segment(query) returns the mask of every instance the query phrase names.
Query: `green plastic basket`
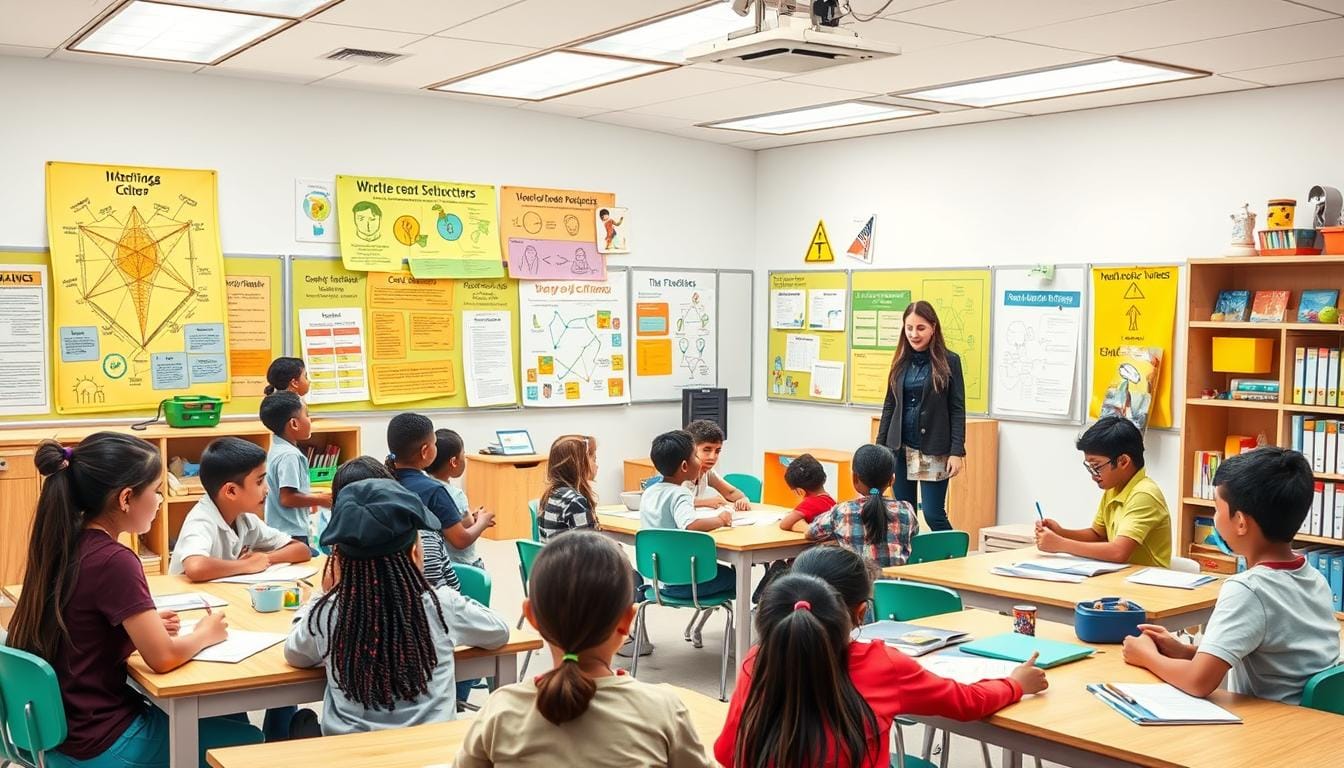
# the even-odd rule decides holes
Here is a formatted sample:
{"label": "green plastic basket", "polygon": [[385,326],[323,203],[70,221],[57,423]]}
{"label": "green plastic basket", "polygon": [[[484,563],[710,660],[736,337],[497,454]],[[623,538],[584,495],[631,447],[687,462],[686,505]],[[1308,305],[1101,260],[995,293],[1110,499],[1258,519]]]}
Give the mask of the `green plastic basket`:
{"label": "green plastic basket", "polygon": [[316,485],[330,485],[333,480],[338,468],[333,466],[331,467],[311,467],[309,470],[310,483]]}
{"label": "green plastic basket", "polygon": [[222,412],[222,400],[214,397],[199,395],[195,396],[179,396],[165,400],[161,404],[165,420],[169,426],[177,428],[213,427],[218,425]]}

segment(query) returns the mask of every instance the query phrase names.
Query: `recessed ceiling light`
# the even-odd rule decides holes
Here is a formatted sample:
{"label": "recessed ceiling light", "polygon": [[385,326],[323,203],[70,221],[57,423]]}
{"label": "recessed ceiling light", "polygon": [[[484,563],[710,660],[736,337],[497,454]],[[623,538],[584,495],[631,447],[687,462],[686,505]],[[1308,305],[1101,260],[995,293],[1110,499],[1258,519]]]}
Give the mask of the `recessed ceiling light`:
{"label": "recessed ceiling light", "polygon": [[849,101],[838,103],[765,114],[704,124],[705,127],[780,135],[888,120],[931,113],[930,111],[909,107],[862,101]]}
{"label": "recessed ceiling light", "polygon": [[635,60],[610,56],[566,51],[556,51],[502,66],[473,75],[430,87],[440,91],[538,101],[671,68],[671,64]]}
{"label": "recessed ceiling light", "polygon": [[[690,46],[729,36],[733,32],[754,28],[754,19],[740,16],[732,10],[729,3],[721,1],[711,5],[644,24],[578,45],[577,49],[644,59],[679,63],[685,60],[684,52]],[[767,9],[767,26],[773,26],[778,14],[776,9]]]}
{"label": "recessed ceiling light", "polygon": [[246,13],[293,18],[301,18],[322,7],[333,4],[333,0],[173,0],[175,4]]}
{"label": "recessed ceiling light", "polygon": [[986,107],[1208,76],[1208,72],[1117,57],[1006,75],[894,94],[909,98],[974,107]]}
{"label": "recessed ceiling light", "polygon": [[206,64],[214,63],[292,22],[281,19],[232,12],[165,4],[143,0],[133,0],[105,19],[95,28],[71,46],[70,50],[151,59]]}

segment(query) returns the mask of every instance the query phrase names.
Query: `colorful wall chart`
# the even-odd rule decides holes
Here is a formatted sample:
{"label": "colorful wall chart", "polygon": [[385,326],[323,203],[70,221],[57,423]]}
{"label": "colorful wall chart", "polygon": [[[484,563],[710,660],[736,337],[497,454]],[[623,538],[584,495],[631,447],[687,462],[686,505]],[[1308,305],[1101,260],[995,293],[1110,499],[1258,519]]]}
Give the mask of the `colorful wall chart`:
{"label": "colorful wall chart", "polygon": [[843,402],[846,359],[846,336],[841,322],[839,331],[825,329],[835,325],[829,317],[817,317],[819,328],[813,328],[808,309],[829,307],[834,301],[836,290],[843,296],[848,287],[848,274],[842,271],[809,271],[805,272],[773,272],[769,275],[767,353],[767,395],[773,399],[824,402]]}
{"label": "colorful wall chart", "polygon": [[47,212],[51,255],[56,357],[56,407],[64,415],[156,406],[162,399],[186,393],[230,398],[227,363],[226,304],[218,226],[215,171],[49,162],[47,166]]}
{"label": "colorful wall chart", "polygon": [[502,237],[506,243],[509,275],[514,278],[534,280],[606,280],[607,256],[597,248],[596,214],[599,209],[613,209],[615,201],[614,194],[582,191],[504,186],[500,188]]}
{"label": "colorful wall chart", "polygon": [[494,186],[457,182],[337,175],[336,184],[340,250],[345,268],[354,271],[397,272],[405,259],[416,278],[454,278],[503,276],[504,272],[498,232],[498,216]]}
{"label": "colorful wall chart", "polygon": [[329,179],[296,178],[295,183],[295,240],[301,242],[337,243],[337,217],[335,209],[335,183]]}
{"label": "colorful wall chart", "polygon": [[453,371],[458,331],[453,312],[453,281],[446,279],[414,278],[409,271],[393,272],[368,272],[367,277],[366,307],[369,333],[369,354],[370,398],[377,404],[414,401],[434,396],[450,396],[456,393],[458,384]]}
{"label": "colorful wall chart", "polygon": [[681,390],[690,387],[717,387],[717,345],[718,327],[715,274],[711,272],[692,272],[631,270],[633,358],[632,390],[635,401],[664,400],[681,400]]}
{"label": "colorful wall chart", "polygon": [[1084,343],[1087,272],[1085,267],[1054,267],[1052,276],[1047,279],[1025,268],[1000,268],[995,270],[995,296],[991,386],[994,415],[1075,422],[1082,418],[1083,394],[1081,353]]}
{"label": "colorful wall chart", "polygon": [[611,274],[604,282],[576,281],[520,282],[519,287],[521,336],[520,367],[523,373],[524,406],[551,407],[629,403],[629,328],[627,310],[626,277],[624,271]]}
{"label": "colorful wall chart", "polygon": [[229,411],[235,413],[254,412],[263,396],[266,383],[265,375],[271,361],[283,354],[283,262],[277,257],[226,257],[224,261],[229,341],[228,359],[232,396]]}
{"label": "colorful wall chart", "polygon": [[49,291],[51,280],[47,265],[12,260],[0,252],[0,416],[32,415],[48,413],[51,408]]}
{"label": "colorful wall chart", "polygon": [[1172,396],[1174,340],[1179,271],[1178,265],[1141,265],[1129,267],[1092,269],[1093,308],[1092,363],[1093,379],[1088,413],[1093,419],[1099,414],[1108,389],[1115,379],[1122,347],[1129,346],[1160,349],[1162,355],[1154,398],[1148,408],[1147,426],[1162,428],[1173,426]]}
{"label": "colorful wall chart", "polygon": [[938,315],[947,347],[961,357],[968,413],[987,413],[989,406],[989,384],[991,271],[985,270],[857,270],[852,273],[851,294],[851,352],[850,403],[880,405],[885,398],[892,356],[903,332],[903,312],[910,302],[921,300],[930,302]]}

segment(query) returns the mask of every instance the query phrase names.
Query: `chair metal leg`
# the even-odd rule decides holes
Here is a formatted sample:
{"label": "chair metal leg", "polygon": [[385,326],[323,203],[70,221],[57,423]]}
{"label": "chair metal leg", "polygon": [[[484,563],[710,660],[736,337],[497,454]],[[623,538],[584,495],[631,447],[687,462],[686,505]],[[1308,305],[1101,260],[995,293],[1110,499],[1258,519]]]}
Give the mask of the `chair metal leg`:
{"label": "chair metal leg", "polygon": [[525,656],[523,665],[519,674],[520,679],[525,678],[526,676],[527,670],[534,651],[529,651]]}
{"label": "chair metal leg", "polygon": [[1036,768],[1043,768],[1041,758],[1037,757],[1033,757],[1035,764]]}
{"label": "chair metal leg", "polygon": [[904,768],[905,752],[903,733],[900,725],[896,724],[893,728],[894,744],[891,763],[892,768]]}
{"label": "chair metal leg", "polygon": [[634,644],[630,672],[632,678],[637,676],[637,668],[640,655],[646,609],[649,603],[642,603],[637,612]]}
{"label": "chair metal leg", "polygon": [[993,764],[991,758],[989,749],[987,744],[983,742],[980,742],[980,746],[982,751],[982,755],[984,766],[984,768],[993,768]]}
{"label": "chair metal leg", "polygon": [[944,729],[941,745],[941,752],[939,764],[941,768],[947,768],[950,749],[950,731]]}
{"label": "chair metal leg", "polygon": [[726,614],[723,645],[721,652],[721,672],[720,701],[727,701],[726,690],[726,680],[729,665],[728,661],[730,644],[734,636],[734,619],[733,610],[730,604],[723,605]]}
{"label": "chair metal leg", "polygon": [[691,639],[694,648],[703,648],[702,631],[704,626],[716,608],[700,609],[700,619],[693,631]]}
{"label": "chair metal leg", "polygon": [[932,754],[934,739],[938,730],[926,724],[925,728],[923,749],[922,753],[922,757],[925,761],[929,761]]}

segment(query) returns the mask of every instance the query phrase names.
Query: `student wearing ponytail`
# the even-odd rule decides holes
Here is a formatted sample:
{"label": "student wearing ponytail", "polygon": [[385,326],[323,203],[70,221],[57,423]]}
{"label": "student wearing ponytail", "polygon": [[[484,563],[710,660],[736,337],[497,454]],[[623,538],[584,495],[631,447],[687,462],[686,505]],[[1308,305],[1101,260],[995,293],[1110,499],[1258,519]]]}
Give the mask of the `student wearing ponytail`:
{"label": "student wearing ponytail", "polygon": [[870,444],[859,447],[852,461],[852,481],[859,498],[836,505],[832,510],[819,514],[808,527],[806,536],[815,541],[833,541],[862,555],[882,567],[903,565],[909,557],[912,538],[918,533],[918,519],[910,503],[887,497],[886,492],[892,484],[896,461],[890,449],[885,446]]}
{"label": "student wearing ponytail", "polygon": [[[23,589],[10,625],[9,646],[38,655],[51,665],[61,688],[69,737],[46,758],[50,766],[168,766],[168,719],[127,684],[126,660],[137,651],[149,667],[160,674],[182,665],[204,648],[225,640],[227,627],[223,610],[203,616],[192,633],[179,635],[180,621],[175,613],[156,611],[138,555],[117,541],[124,533],[135,537],[148,531],[159,510],[160,455],[148,442],[120,433],[98,432],[71,448],[45,440],[36,450],[35,465],[46,479],[40,494],[30,541]],[[199,721],[201,766],[206,749],[261,741],[261,733],[244,721],[213,718]]]}
{"label": "student wearing ponytail", "polygon": [[279,391],[290,391],[304,398],[310,390],[310,383],[306,371],[306,366],[302,359],[294,357],[278,357],[270,364],[266,376],[268,383],[264,390],[264,395],[269,395]]}
{"label": "student wearing ponytail", "polygon": [[500,688],[488,699],[469,731],[454,764],[459,768],[482,768],[499,765],[543,768],[551,766],[667,766],[671,768],[705,768],[711,764],[681,701],[671,692],[638,681],[611,667],[612,659],[628,635],[635,617],[630,563],[618,545],[592,530],[573,530],[552,537],[534,561],[524,614],[549,645],[555,666],[535,679]]}

